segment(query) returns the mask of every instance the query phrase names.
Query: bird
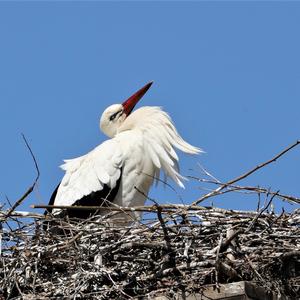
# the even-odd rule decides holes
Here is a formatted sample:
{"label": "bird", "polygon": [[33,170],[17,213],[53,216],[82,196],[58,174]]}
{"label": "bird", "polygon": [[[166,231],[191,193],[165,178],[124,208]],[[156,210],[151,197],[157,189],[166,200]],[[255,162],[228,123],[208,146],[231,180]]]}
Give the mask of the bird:
{"label": "bird", "polygon": [[[166,178],[170,178],[179,186],[184,188],[183,182],[184,178],[179,172],[179,159],[175,149],[188,154],[199,154],[202,150],[186,142],[179,134],[170,116],[159,106],[144,106],[134,110],[136,105],[153,84],[152,80],[136,92],[121,104],[114,104],[105,109],[100,119],[100,129],[109,138],[85,155],[76,158],[65,160],[61,167],[65,172],[64,176],[54,191],[49,202],[49,206],[110,206],[131,207],[144,205],[153,182],[160,177],[160,172],[164,173]],[[80,209],[69,209],[63,213],[73,218],[88,219],[96,210]],[[142,213],[133,210],[129,213],[120,213],[114,218],[120,222],[128,222],[141,219]],[[58,208],[46,208],[45,215],[50,213],[55,216],[62,216],[63,210]],[[103,210],[99,210],[99,214],[104,214]]]}

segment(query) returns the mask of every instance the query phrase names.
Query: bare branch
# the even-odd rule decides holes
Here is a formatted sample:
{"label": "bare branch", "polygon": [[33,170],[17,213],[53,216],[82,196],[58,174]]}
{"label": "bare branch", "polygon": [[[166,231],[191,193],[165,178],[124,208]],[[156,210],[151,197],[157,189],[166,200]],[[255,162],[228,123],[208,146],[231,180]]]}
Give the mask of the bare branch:
{"label": "bare branch", "polygon": [[[284,194],[277,192],[272,191],[269,189],[258,186],[244,186],[232,184],[224,183],[218,181],[212,180],[203,179],[193,176],[187,176],[188,178],[196,180],[200,182],[202,182],[210,184],[214,184],[220,186],[227,185],[227,188],[231,188],[228,192],[235,191],[247,191],[252,192],[259,195],[260,194],[266,194],[275,195],[276,193],[276,197],[277,197],[285,201],[287,201],[291,203],[295,203],[300,204],[300,198],[293,196]],[[223,191],[218,193],[218,195],[220,195],[225,192]]]}
{"label": "bare branch", "polygon": [[25,135],[22,132],[22,137],[25,143],[27,148],[28,148],[32,158],[34,162],[35,167],[37,174],[37,175],[33,183],[23,195],[22,197],[17,200],[8,212],[7,215],[8,218],[14,210],[27,198],[29,194],[31,194],[35,187],[39,179],[40,175],[40,173],[38,165],[36,159],[30,146],[26,139]]}
{"label": "bare branch", "polygon": [[[110,211],[131,212],[157,212],[158,209],[157,206],[158,205],[146,206],[122,207],[117,205],[108,207],[100,206],[71,206],[51,205],[31,205],[32,208],[37,209],[41,208],[48,209],[57,209],[80,210]],[[159,205],[160,209],[164,212],[176,211],[178,210],[187,209],[199,211],[197,210],[203,210],[207,209],[207,208],[199,206],[195,206],[178,204],[167,204],[163,205]]]}
{"label": "bare branch", "polygon": [[300,144],[300,140],[297,140],[295,143],[286,148],[278,154],[269,160],[258,165],[249,171],[231,180],[209,193],[203,196],[192,203],[192,205],[196,205],[209,198],[218,195],[220,191],[221,191],[232,184],[233,184],[243,179],[244,179],[260,169],[274,162],[289,151],[291,150]]}

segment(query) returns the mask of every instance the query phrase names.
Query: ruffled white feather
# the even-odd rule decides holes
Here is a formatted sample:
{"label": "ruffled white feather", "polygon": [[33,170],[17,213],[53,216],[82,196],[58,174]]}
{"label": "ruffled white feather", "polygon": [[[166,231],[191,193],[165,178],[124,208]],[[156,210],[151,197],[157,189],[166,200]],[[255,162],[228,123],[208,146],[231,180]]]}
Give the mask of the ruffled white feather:
{"label": "ruffled white feather", "polygon": [[152,162],[158,170],[162,169],[166,175],[174,180],[179,186],[184,187],[182,180],[185,178],[179,174],[178,162],[179,158],[174,149],[174,147],[185,153],[190,154],[198,154],[204,152],[199,148],[195,147],[183,140],[177,131],[169,115],[159,107],[148,107],[146,106],[134,111],[124,122],[119,129],[119,133],[128,130],[132,130],[132,132],[138,132],[144,138],[144,156],[151,158]]}
{"label": "ruffled white feather", "polygon": [[[106,185],[113,189],[122,173],[121,185],[114,202],[119,205],[126,206],[143,205],[154,178],[159,176],[161,170],[169,177],[180,186],[184,187],[182,182],[185,178],[179,173],[178,163],[179,159],[175,150],[176,148],[181,151],[188,154],[199,154],[202,150],[187,143],[178,133],[169,115],[159,107],[142,107],[135,111],[126,118],[116,130],[116,135],[111,139],[104,142],[93,150],[85,155],[74,159],[68,160],[61,166],[65,173],[56,195],[55,201],[54,205],[71,205],[77,200],[93,192],[100,191]],[[53,212],[59,212],[58,209]]]}

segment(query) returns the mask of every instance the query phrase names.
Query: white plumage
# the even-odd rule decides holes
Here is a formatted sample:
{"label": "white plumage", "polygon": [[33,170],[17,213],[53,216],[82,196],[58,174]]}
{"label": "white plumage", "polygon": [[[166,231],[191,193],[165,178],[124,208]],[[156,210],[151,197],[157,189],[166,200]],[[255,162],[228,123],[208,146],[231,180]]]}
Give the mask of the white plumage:
{"label": "white plumage", "polygon": [[[184,141],[178,133],[168,114],[159,107],[142,107],[131,113],[134,106],[153,83],[149,83],[122,104],[113,105],[106,109],[101,118],[100,127],[111,139],[107,140],[85,155],[77,158],[68,160],[61,166],[65,174],[56,192],[52,197],[52,205],[78,205],[77,201],[81,200],[80,205],[84,205],[84,201],[89,195],[110,190],[103,197],[108,197],[114,190],[114,199],[108,199],[113,203],[121,206],[128,207],[143,205],[154,179],[158,177],[161,170],[169,177],[173,179],[179,186],[184,187],[182,182],[183,178],[179,173],[178,166],[178,157],[174,148],[178,149],[185,153],[194,154],[201,152],[201,150]],[[128,214],[121,214],[121,218],[128,219]],[[52,213],[59,213],[60,209],[55,209]],[[134,217],[140,217],[139,213],[134,213]]]}

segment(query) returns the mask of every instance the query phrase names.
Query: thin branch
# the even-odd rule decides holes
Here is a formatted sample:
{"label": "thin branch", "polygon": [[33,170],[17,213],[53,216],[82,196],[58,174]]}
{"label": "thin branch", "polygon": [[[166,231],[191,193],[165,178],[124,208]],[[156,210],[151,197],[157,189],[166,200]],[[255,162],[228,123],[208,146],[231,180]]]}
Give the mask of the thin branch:
{"label": "thin branch", "polygon": [[[106,210],[110,211],[133,212],[138,212],[136,211],[145,212],[157,212],[157,209],[158,210],[156,205],[146,206],[123,207],[119,206],[112,207],[94,206],[73,206],[51,205],[31,205],[31,208],[37,209],[41,208],[48,209],[57,209],[80,210],[97,210],[106,211]],[[199,211],[200,210],[206,210],[207,208],[200,206],[196,206],[177,204],[168,204],[164,205],[160,205],[162,212],[166,212],[175,211],[183,209],[187,209]]]}
{"label": "thin branch", "polygon": [[[299,204],[300,204],[300,198],[293,196],[275,192],[269,189],[257,186],[244,186],[232,184],[224,183],[218,181],[203,179],[199,178],[195,176],[187,176],[188,178],[196,180],[200,182],[202,182],[210,184],[214,184],[220,186],[227,185],[228,188],[232,188],[232,189],[228,191],[240,191],[244,190],[247,191],[252,192],[259,195],[260,193],[263,194],[268,194],[272,195],[276,194],[276,197],[280,198],[285,201],[287,201],[291,203],[293,202]],[[218,195],[220,195],[224,193],[225,192],[219,192]]]}
{"label": "thin branch", "polygon": [[162,228],[164,239],[166,246],[167,249],[165,254],[167,255],[167,261],[165,261],[162,265],[157,275],[160,276],[164,270],[168,269],[169,268],[173,268],[175,274],[180,277],[181,276],[181,272],[177,269],[176,264],[176,254],[171,244],[171,239],[168,232],[168,228],[166,225],[166,220],[163,219],[162,212],[162,208],[157,204],[156,203],[157,212],[157,216]]}
{"label": "thin branch", "polygon": [[31,194],[35,187],[39,179],[40,175],[40,173],[38,165],[36,159],[30,146],[26,139],[25,135],[22,132],[22,137],[25,143],[27,148],[28,148],[32,158],[34,162],[35,167],[37,174],[37,175],[33,183],[24,194],[21,198],[17,200],[8,212],[6,217],[8,218],[15,209],[27,198],[29,194]]}
{"label": "thin branch", "polygon": [[276,192],[270,199],[263,209],[261,209],[261,210],[249,225],[246,231],[247,232],[251,230],[257,221],[260,216],[268,209],[276,195],[278,194]]}
{"label": "thin branch", "polygon": [[192,205],[196,205],[209,198],[218,195],[220,191],[224,189],[230,185],[235,183],[243,179],[244,179],[255,172],[271,163],[275,162],[278,159],[286,153],[292,149],[300,144],[300,140],[297,140],[295,143],[286,148],[278,154],[271,159],[258,165],[249,171],[231,180],[209,193],[203,196],[192,203]]}
{"label": "thin branch", "polygon": [[[218,183],[220,183],[220,182],[216,177],[211,174],[199,163],[198,164],[199,167],[203,173],[204,174],[210,178],[212,178],[212,180]],[[191,176],[186,176],[189,177]]]}

